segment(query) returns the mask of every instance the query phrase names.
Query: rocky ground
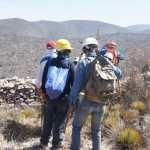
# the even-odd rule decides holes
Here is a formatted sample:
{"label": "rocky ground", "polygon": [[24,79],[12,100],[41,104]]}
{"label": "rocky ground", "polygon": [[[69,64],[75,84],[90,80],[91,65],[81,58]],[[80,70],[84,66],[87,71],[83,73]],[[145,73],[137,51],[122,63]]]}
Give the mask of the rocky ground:
{"label": "rocky ground", "polygon": [[[39,143],[41,124],[41,104],[39,99],[35,92],[34,80],[30,79],[20,79],[15,77],[13,78],[8,78],[0,80],[0,139],[0,150],[34,150],[35,145]],[[149,150],[150,128],[149,129],[150,123],[150,116],[148,110],[146,113],[146,110],[140,114],[135,118],[131,119],[132,117],[132,113],[130,114],[129,108],[123,112],[126,115],[122,116],[127,119],[127,126],[131,126],[139,130],[145,142],[140,148],[135,150]],[[88,118],[85,125],[82,131],[81,144],[81,150],[91,150],[91,146],[90,125],[90,121]],[[138,87],[136,92],[135,83],[131,83],[130,79],[129,82],[125,81],[124,91],[125,97],[124,98],[131,101],[130,97],[132,96],[134,99],[142,98],[141,93],[137,91],[143,91]],[[131,149],[122,149],[114,148],[116,131],[117,132],[119,131],[116,126],[113,130],[108,130],[111,135],[108,139],[106,137],[102,139],[102,150],[133,150]],[[71,122],[70,120],[65,136],[64,146],[63,150],[69,150],[71,139],[71,135],[72,129]],[[115,117],[110,115],[107,120],[109,122],[110,120],[112,124],[116,123],[117,121],[114,122]],[[110,114],[116,114],[115,110],[111,110]],[[134,97],[133,96],[133,93],[137,93],[138,92]],[[133,121],[133,123],[129,123],[128,121]],[[142,116],[142,121],[139,120]],[[132,93],[132,88],[134,90]],[[139,102],[144,102],[143,100]],[[128,96],[125,94],[128,93]],[[48,145],[51,147],[51,144]],[[138,111],[133,110],[136,112]],[[128,105],[128,100],[127,103]],[[119,109],[120,105],[118,108]]]}
{"label": "rocky ground", "polygon": [[[37,111],[37,109],[31,108],[26,106],[24,107],[20,107],[14,108],[13,106],[7,105],[2,105],[0,111],[0,118],[1,116],[0,125],[0,149],[3,150],[35,150],[35,145],[39,144],[40,132],[41,121],[40,116],[40,112]],[[87,126],[83,128],[82,135],[81,150],[90,150],[91,148],[91,142],[89,125],[87,125]],[[64,146],[63,150],[69,150],[71,139],[71,120],[68,126],[65,137]],[[102,146],[102,150],[110,150],[111,145],[107,145],[103,140]],[[51,141],[48,146],[51,147]]]}
{"label": "rocky ground", "polygon": [[[35,148],[33,147],[39,143],[40,134],[41,120],[41,104],[39,101],[39,99],[35,93],[34,80],[28,79],[20,79],[17,77],[12,77],[14,78],[9,78],[1,79],[0,82],[0,119],[1,117],[0,124],[0,149],[5,150],[20,150],[22,149],[27,150],[31,150]],[[84,128],[83,129],[81,147],[82,150],[90,150],[91,148],[90,128],[89,125]],[[68,150],[70,146],[71,138],[71,134],[72,130],[71,125],[71,120],[66,131],[65,139],[64,144],[64,148],[62,149]],[[102,148],[104,150],[109,150],[110,146],[106,145],[103,141]],[[49,147],[51,147],[51,144],[49,144]]]}

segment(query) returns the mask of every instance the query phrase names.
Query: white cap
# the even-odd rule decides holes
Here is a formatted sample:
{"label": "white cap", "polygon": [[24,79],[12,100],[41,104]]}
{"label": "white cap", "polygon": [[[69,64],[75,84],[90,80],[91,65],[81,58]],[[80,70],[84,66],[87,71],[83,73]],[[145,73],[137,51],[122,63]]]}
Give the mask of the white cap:
{"label": "white cap", "polygon": [[86,46],[87,45],[94,44],[98,46],[98,42],[95,38],[91,37],[90,37],[88,38],[87,38],[83,41],[82,48]]}

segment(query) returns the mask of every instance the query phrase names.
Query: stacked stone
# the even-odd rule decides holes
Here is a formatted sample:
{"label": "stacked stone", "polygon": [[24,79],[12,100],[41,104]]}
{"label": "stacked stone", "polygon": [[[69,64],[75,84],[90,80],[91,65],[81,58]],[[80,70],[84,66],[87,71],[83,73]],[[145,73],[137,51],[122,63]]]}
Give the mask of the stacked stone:
{"label": "stacked stone", "polygon": [[37,100],[37,96],[35,90],[34,80],[28,78],[26,79],[19,79],[18,77],[14,77],[12,78],[0,79],[0,103],[17,104],[19,104],[24,103],[29,104],[36,101]]}

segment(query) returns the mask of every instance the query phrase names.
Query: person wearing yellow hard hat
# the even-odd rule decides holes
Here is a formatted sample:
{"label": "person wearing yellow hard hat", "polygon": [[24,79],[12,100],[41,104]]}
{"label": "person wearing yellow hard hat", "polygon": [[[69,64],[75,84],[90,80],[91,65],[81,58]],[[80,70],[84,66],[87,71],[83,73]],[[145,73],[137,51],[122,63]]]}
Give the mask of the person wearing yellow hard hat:
{"label": "person wearing yellow hard hat", "polygon": [[70,53],[72,49],[73,49],[69,41],[65,39],[60,39],[56,41],[56,47],[58,51],[70,51]]}
{"label": "person wearing yellow hard hat", "polygon": [[53,131],[52,138],[52,150],[56,149],[61,148],[63,139],[65,121],[69,106],[68,101],[68,96],[72,87],[74,79],[74,66],[72,62],[71,64],[70,58],[70,54],[73,48],[72,47],[69,41],[65,39],[60,39],[56,41],[57,57],[52,59],[48,61],[44,70],[43,81],[43,91],[45,92],[47,99],[45,103],[44,113],[44,117],[41,138],[39,147],[43,149],[47,147],[50,137],[52,131]]}

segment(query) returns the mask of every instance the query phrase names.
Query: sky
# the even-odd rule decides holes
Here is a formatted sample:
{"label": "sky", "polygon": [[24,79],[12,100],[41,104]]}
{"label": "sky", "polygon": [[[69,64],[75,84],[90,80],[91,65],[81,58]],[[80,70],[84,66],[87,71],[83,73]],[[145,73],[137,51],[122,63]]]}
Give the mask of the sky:
{"label": "sky", "polygon": [[126,26],[138,24],[150,24],[150,0],[0,0],[0,19],[13,18],[20,18],[32,21],[44,20],[55,21],[77,20],[94,20],[101,21],[105,22],[122,26]]}

